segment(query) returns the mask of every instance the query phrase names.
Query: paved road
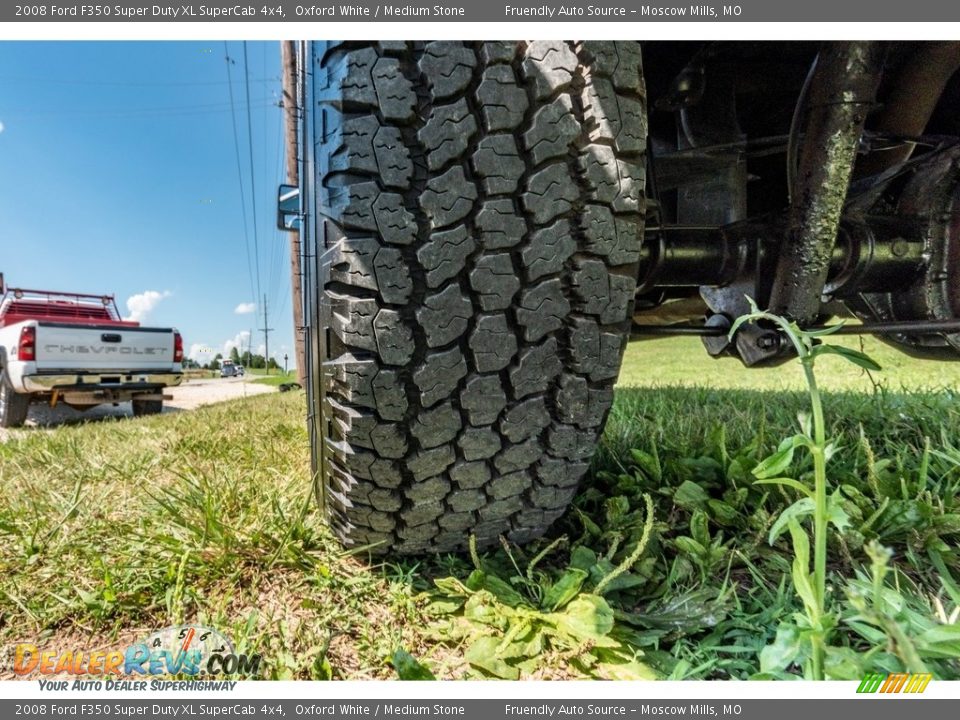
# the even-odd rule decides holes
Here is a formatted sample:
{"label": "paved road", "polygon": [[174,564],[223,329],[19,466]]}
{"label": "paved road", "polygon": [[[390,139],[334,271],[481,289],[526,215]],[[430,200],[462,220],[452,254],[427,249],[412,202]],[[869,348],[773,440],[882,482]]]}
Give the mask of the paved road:
{"label": "paved road", "polygon": [[[251,382],[252,378],[218,378],[216,379],[200,379],[187,382],[178,387],[165,389],[165,394],[173,395],[173,399],[164,402],[164,413],[195,409],[200,406],[267,392],[277,392],[277,388]],[[31,405],[25,429],[40,427],[47,428],[110,416],[132,416],[132,408],[128,401],[117,406],[101,405],[85,412],[80,412],[61,404],[54,408],[42,403]],[[13,432],[24,432],[0,429],[0,441],[5,440]]]}

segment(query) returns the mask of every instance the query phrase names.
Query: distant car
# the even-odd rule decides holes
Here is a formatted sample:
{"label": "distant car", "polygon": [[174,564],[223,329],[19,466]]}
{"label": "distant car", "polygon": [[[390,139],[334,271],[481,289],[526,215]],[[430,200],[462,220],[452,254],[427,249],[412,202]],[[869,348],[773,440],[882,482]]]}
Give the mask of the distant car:
{"label": "distant car", "polygon": [[244,368],[242,365],[238,365],[236,366],[235,367],[235,375],[238,376],[244,376],[245,370],[244,372]]}
{"label": "distant car", "polygon": [[[222,363],[220,371],[220,378],[230,377],[238,376],[237,367],[232,361],[227,361]],[[238,374],[242,374],[242,371]]]}

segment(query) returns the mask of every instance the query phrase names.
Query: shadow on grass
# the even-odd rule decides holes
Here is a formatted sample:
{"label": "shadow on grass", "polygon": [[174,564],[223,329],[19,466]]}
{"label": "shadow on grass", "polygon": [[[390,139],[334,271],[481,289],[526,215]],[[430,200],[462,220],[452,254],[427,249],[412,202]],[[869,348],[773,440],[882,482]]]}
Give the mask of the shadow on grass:
{"label": "shadow on grass", "polygon": [[[27,422],[23,429],[51,429],[64,426],[69,426],[115,422],[135,419],[129,401],[115,406],[108,404],[100,405],[85,411],[78,410],[62,404],[54,408],[44,404],[34,404],[30,406]],[[184,412],[181,408],[165,405],[162,411],[163,415]]]}

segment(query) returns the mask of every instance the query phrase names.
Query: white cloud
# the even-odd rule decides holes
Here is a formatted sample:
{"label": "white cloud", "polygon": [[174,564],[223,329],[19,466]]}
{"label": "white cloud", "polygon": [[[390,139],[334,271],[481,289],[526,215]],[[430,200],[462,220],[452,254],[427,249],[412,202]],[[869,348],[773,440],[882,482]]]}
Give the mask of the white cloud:
{"label": "white cloud", "polygon": [[229,358],[232,349],[237,348],[240,353],[245,352],[248,346],[249,339],[250,335],[249,331],[241,331],[232,338],[223,342],[221,346],[216,347],[203,343],[193,343],[186,356],[202,365],[210,361],[219,353],[225,358]]}
{"label": "white cloud", "polygon": [[256,308],[256,304],[251,302],[249,303],[241,303],[235,307],[234,313],[239,315],[242,314],[250,314],[255,312]]}
{"label": "white cloud", "polygon": [[247,350],[249,344],[250,332],[248,331],[240,331],[234,338],[226,340],[223,344],[222,354],[227,358],[232,350],[235,346],[241,354]]}
{"label": "white cloud", "polygon": [[145,322],[148,316],[161,300],[165,299],[172,294],[168,291],[160,292],[153,290],[147,290],[142,293],[136,294],[129,297],[126,302],[128,314],[123,320],[139,322]]}
{"label": "white cloud", "polygon": [[2,121],[0,121],[0,133],[2,133],[4,131],[5,127]]}
{"label": "white cloud", "polygon": [[203,343],[192,343],[186,356],[200,364],[204,364],[210,361],[216,354],[214,349],[208,345]]}
{"label": "white cloud", "polygon": [[257,347],[255,354],[263,356],[265,354],[266,348],[264,343],[260,343]]}

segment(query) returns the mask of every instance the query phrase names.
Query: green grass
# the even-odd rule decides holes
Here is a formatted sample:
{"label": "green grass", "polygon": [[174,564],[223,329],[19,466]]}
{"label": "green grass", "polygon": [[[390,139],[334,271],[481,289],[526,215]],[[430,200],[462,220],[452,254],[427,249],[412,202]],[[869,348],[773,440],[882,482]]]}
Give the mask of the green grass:
{"label": "green grass", "polygon": [[[47,431],[27,431],[0,445],[0,535],[0,647],[22,640],[66,648],[94,648],[140,640],[154,629],[189,620],[220,628],[238,644],[263,652],[267,678],[323,676],[327,656],[340,677],[377,677],[389,673],[382,659],[398,645],[419,649],[409,617],[413,610],[405,582],[341,553],[310,502],[309,463],[302,392],[256,397],[153,418],[109,420]],[[183,581],[177,579],[180,563],[186,563]]]}
{"label": "green grass", "polygon": [[[745,370],[738,359],[726,356],[716,359],[708,357],[700,340],[692,337],[671,337],[642,340],[628,345],[619,381],[620,387],[661,387],[675,385],[690,386],[694,384],[715,389],[800,390],[804,387],[802,371],[792,362],[776,367]],[[869,375],[858,368],[836,359],[824,359],[819,377],[825,390],[872,392],[875,383],[890,391],[948,388],[960,388],[960,362],[919,361],[872,337],[832,336],[828,342],[864,351],[882,366],[882,372]]]}
{"label": "green grass", "polygon": [[[800,369],[791,363],[770,372],[723,371],[724,389],[690,387],[690,381],[708,382],[719,363],[706,358],[694,343],[666,340],[631,345],[616,401],[589,480],[547,538],[529,546],[484,552],[474,561],[465,555],[381,563],[340,551],[310,501],[309,465],[302,393],[269,394],[155,418],[107,420],[55,429],[17,432],[0,449],[0,647],[19,641],[83,648],[129,643],[157,628],[187,620],[212,625],[263,655],[266,678],[388,678],[396,675],[387,658],[402,647],[438,677],[613,677],[736,678],[797,676],[802,658],[790,656],[789,637],[774,643],[779,623],[800,609],[788,583],[792,551],[786,537],[769,545],[768,532],[779,512],[796,498],[789,489],[753,486],[749,470],[796,429],[796,414],[808,405],[800,387]],[[876,388],[861,373],[836,362],[836,378],[822,371],[827,419],[840,447],[827,469],[852,525],[832,539],[827,592],[841,611],[826,662],[831,677],[923,667],[940,678],[960,678],[960,642],[957,538],[960,533],[960,409],[946,365],[904,363],[899,379]],[[589,612],[591,637],[559,615]],[[653,505],[652,526],[644,544],[645,494]],[[574,591],[553,613],[547,610],[564,586]],[[801,477],[810,470],[800,459],[790,473]]]}
{"label": "green grass", "polygon": [[[800,608],[786,591],[792,554],[787,537],[770,546],[766,536],[779,513],[800,496],[791,490],[753,485],[749,470],[797,428],[795,417],[809,406],[806,394],[743,390],[719,392],[692,387],[654,390],[620,390],[595,466],[599,471],[595,484],[576,501],[598,505],[610,494],[636,495],[641,489],[658,495],[661,549],[672,559],[661,571],[677,587],[711,589],[720,598],[723,579],[736,583],[736,601],[725,609],[725,619],[678,643],[691,654],[691,663],[715,674],[748,677],[759,671],[759,650],[772,640],[778,623]],[[840,503],[853,521],[845,533],[833,533],[828,584],[844,613],[833,661],[847,669],[832,668],[836,677],[852,677],[861,672],[906,668],[905,648],[884,631],[865,639],[853,629],[863,630],[848,596],[863,580],[871,564],[870,542],[877,542],[893,551],[895,603],[903,613],[889,612],[890,628],[903,629],[906,636],[916,638],[948,617],[960,603],[956,581],[960,567],[955,547],[960,518],[956,494],[960,480],[960,413],[955,392],[909,394],[827,394],[824,399],[831,437],[838,439],[838,451],[827,468],[832,488],[840,488]],[[951,624],[942,665],[936,652],[926,660],[938,677],[960,678],[960,626]],[[720,552],[705,559],[677,542],[690,534],[698,510],[707,515],[711,537]],[[711,642],[727,646],[735,636],[752,650],[710,653]],[[790,476],[803,478],[810,473],[809,463],[800,463]],[[660,481],[651,470],[650,453],[659,459]],[[663,588],[663,602],[673,591]],[[743,633],[752,626],[760,632]]]}
{"label": "green grass", "polygon": [[285,383],[292,383],[297,382],[297,377],[294,371],[289,372],[285,374],[281,371],[272,371],[270,375],[266,375],[262,369],[255,371],[247,371],[251,375],[256,375],[258,379],[251,381],[257,384],[262,384],[272,386],[278,386]]}

